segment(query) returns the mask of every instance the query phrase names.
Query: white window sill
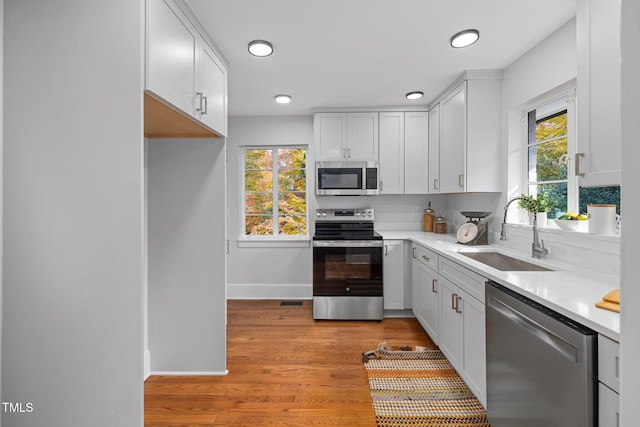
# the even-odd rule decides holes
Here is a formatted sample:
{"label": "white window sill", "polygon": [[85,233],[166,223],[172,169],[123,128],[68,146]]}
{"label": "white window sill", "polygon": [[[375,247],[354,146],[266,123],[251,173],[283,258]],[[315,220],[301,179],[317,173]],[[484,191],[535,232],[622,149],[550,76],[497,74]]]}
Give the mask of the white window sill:
{"label": "white window sill", "polygon": [[292,239],[271,239],[259,238],[261,239],[253,238],[241,238],[237,240],[237,244],[239,248],[250,247],[310,247],[310,237],[304,237],[306,238]]}

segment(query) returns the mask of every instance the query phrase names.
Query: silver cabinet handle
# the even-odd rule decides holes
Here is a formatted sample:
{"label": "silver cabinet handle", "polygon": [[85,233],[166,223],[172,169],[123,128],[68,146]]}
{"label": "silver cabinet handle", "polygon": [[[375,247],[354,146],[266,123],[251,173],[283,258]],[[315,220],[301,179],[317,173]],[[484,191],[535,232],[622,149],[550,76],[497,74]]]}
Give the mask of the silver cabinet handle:
{"label": "silver cabinet handle", "polygon": [[436,286],[437,280],[438,279],[432,279],[432,293],[437,293],[437,290],[435,286]]}
{"label": "silver cabinet handle", "polygon": [[576,176],[581,176],[581,177],[585,175],[585,173],[580,171],[580,158],[585,156],[585,153],[576,153],[575,156],[575,172]]}
{"label": "silver cabinet handle", "polygon": [[415,247],[413,247],[412,250],[412,258],[415,259],[416,257],[416,252],[417,248]]}
{"label": "silver cabinet handle", "polygon": [[462,298],[460,296],[456,296],[456,300],[455,309],[456,313],[462,313],[461,309],[460,311],[459,308],[459,303]]}
{"label": "silver cabinet handle", "polygon": [[384,245],[385,249],[385,256],[389,255],[388,254],[388,246],[386,245]]}
{"label": "silver cabinet handle", "polygon": [[204,108],[201,114],[203,114],[203,115],[208,113],[208,97],[206,96],[202,96],[202,99],[204,104]]}
{"label": "silver cabinet handle", "polygon": [[452,310],[456,310],[457,312],[456,302],[457,294],[452,294],[451,297],[451,306]]}
{"label": "silver cabinet handle", "polygon": [[347,148],[347,158],[350,158],[351,156],[351,149],[349,148]]}
{"label": "silver cabinet handle", "polygon": [[433,189],[436,190],[438,189],[438,179],[434,179]]}
{"label": "silver cabinet handle", "polygon": [[459,180],[459,185],[460,187],[464,187],[464,175],[462,174],[458,176]]}
{"label": "silver cabinet handle", "polygon": [[430,260],[430,258],[428,256],[424,255],[420,256],[427,262],[431,261]]}
{"label": "silver cabinet handle", "polygon": [[200,113],[203,109],[203,93],[201,92],[196,92],[196,96],[199,97],[198,107],[196,107],[196,111]]}

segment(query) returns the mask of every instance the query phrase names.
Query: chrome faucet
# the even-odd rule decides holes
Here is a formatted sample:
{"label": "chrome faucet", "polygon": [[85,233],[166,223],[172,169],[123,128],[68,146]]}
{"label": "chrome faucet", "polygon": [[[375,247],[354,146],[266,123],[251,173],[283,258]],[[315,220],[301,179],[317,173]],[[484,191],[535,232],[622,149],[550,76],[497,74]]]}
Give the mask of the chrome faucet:
{"label": "chrome faucet", "polygon": [[[539,233],[537,221],[537,214],[533,208],[533,232],[532,257],[535,258],[540,259],[549,255],[549,249],[544,247],[544,240],[539,240]],[[500,240],[504,241],[508,241],[508,227],[506,222],[508,209],[511,203],[518,200],[521,200],[528,204],[530,202],[520,196],[517,196],[508,201],[504,208],[504,218],[501,227],[501,233]]]}

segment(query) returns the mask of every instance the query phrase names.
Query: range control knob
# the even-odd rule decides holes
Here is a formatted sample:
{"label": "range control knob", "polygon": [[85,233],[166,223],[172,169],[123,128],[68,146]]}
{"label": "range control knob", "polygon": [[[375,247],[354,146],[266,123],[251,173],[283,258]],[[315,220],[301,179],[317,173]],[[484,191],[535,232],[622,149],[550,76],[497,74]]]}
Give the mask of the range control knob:
{"label": "range control knob", "polygon": [[345,290],[347,291],[345,292],[350,292],[351,288],[350,290],[350,287],[347,286]]}
{"label": "range control knob", "polygon": [[370,218],[372,215],[372,211],[368,210],[367,213],[367,214]]}

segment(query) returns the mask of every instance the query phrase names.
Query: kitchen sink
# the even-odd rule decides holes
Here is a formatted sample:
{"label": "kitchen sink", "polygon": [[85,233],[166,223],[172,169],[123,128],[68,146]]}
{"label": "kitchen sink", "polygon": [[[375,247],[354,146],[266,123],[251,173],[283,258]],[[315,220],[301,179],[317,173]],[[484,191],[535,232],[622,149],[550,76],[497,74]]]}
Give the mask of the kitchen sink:
{"label": "kitchen sink", "polygon": [[461,254],[498,270],[505,271],[552,271],[551,269],[535,264],[496,252],[458,252]]}

